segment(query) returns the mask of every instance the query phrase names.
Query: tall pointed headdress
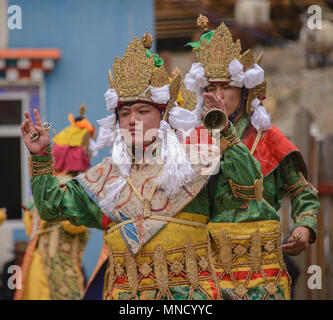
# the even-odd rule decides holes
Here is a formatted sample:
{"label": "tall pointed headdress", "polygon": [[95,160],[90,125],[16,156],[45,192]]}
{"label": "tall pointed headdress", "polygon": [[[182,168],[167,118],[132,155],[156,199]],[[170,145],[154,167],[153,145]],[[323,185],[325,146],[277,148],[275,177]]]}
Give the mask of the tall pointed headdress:
{"label": "tall pointed headdress", "polygon": [[109,80],[110,88],[105,95],[107,106],[110,111],[118,107],[122,104],[128,102],[147,102],[162,108],[165,108],[171,98],[170,95],[170,83],[167,71],[163,65],[163,60],[156,54],[152,54],[150,50],[152,43],[152,36],[146,32],[141,41],[136,36],[132,41],[127,48],[124,54],[123,58],[116,57],[113,66],[114,81],[112,78],[111,72],[109,69]]}
{"label": "tall pointed headdress", "polygon": [[188,43],[197,54],[198,62],[193,64],[189,72],[186,76],[184,82],[188,90],[196,91],[197,97],[202,96],[203,90],[209,83],[228,84],[235,87],[248,89],[249,91],[246,108],[246,111],[249,115],[254,117],[251,121],[258,131],[261,128],[265,130],[270,128],[270,117],[260,102],[265,98],[266,88],[267,84],[264,80],[264,71],[260,66],[263,56],[262,52],[256,62],[256,64],[252,51],[248,50],[241,54],[241,44],[239,38],[235,43],[230,32],[226,25],[222,22],[220,26],[215,30],[207,31],[208,21],[207,17],[200,15],[197,21],[198,26],[206,30],[201,36],[199,42],[194,42]]}

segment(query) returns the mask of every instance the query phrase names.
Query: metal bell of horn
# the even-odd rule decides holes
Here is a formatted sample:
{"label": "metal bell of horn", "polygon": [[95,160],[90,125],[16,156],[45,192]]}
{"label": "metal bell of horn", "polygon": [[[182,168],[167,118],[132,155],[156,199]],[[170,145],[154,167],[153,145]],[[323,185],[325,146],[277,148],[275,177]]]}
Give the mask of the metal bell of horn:
{"label": "metal bell of horn", "polygon": [[227,115],[223,110],[218,107],[206,109],[203,115],[203,123],[204,127],[208,130],[218,130],[222,131],[227,125],[228,123],[228,119]]}

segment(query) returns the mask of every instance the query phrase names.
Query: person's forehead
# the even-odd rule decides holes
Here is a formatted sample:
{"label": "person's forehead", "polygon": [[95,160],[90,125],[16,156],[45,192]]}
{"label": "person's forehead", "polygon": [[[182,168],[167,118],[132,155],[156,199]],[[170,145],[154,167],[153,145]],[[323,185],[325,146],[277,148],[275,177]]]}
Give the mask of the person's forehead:
{"label": "person's forehead", "polygon": [[139,102],[134,104],[128,105],[126,105],[126,104],[120,107],[120,111],[122,109],[136,109],[144,107],[151,108],[155,108],[151,105],[146,103],[143,103]]}
{"label": "person's forehead", "polygon": [[210,83],[209,82],[208,87],[216,87],[227,88],[231,88],[231,86],[227,83]]}

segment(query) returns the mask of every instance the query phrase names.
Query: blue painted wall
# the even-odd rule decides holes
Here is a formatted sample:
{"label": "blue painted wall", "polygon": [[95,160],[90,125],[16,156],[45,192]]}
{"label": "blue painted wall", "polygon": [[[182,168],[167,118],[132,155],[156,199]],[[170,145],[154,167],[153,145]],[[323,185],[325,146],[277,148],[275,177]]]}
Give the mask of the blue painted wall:
{"label": "blue painted wall", "polygon": [[[68,125],[67,114],[71,112],[77,114],[79,105],[84,102],[87,106],[87,117],[93,125],[97,126],[96,120],[108,115],[105,107],[104,94],[108,87],[107,69],[111,68],[116,55],[122,56],[128,44],[134,36],[140,37],[147,31],[154,35],[154,0],[13,0],[9,0],[8,5],[19,5],[22,9],[22,30],[11,30],[9,36],[9,47],[44,48],[42,47],[59,48],[63,54],[53,72],[47,75],[45,80],[46,90],[46,120],[50,121],[58,132]],[[91,230],[92,234],[87,246],[82,265],[89,276],[93,270],[103,243],[101,231]],[[97,163],[109,153],[105,149],[98,157],[92,160],[92,165]]]}
{"label": "blue painted wall", "polygon": [[[57,64],[53,72],[46,76],[46,120],[51,121],[57,132],[69,125],[67,118],[69,112],[77,113],[80,103],[86,103],[87,107],[86,115],[93,125],[97,126],[96,120],[106,116],[107,112],[105,107],[104,94],[108,87],[107,69],[111,68],[116,55],[122,56],[129,42],[136,36],[140,38],[147,31],[154,35],[154,0],[148,0],[44,0],[9,0],[8,5],[18,4],[22,9],[22,30],[11,30],[9,37],[9,47],[29,47],[33,48],[44,47],[59,48],[62,53],[62,57]],[[91,164],[96,164],[106,155],[106,151],[93,160]]]}

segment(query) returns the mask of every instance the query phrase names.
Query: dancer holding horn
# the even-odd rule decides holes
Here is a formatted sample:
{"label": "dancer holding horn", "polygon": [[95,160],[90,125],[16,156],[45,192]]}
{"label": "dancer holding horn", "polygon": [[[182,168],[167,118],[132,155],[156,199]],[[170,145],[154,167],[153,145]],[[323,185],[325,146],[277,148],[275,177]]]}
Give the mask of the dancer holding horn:
{"label": "dancer holding horn", "polygon": [[[263,57],[262,53],[256,61],[250,49],[242,54],[240,40],[233,41],[231,33],[223,22],[216,30],[208,30],[208,18],[200,15],[197,21],[198,25],[204,29],[199,42],[188,43],[197,54],[198,62],[193,64],[184,81],[186,88],[195,93],[197,102],[196,114],[205,113],[204,104],[209,107],[224,106],[228,117],[235,126],[238,136],[260,163],[263,176],[263,193],[256,197],[243,195],[241,191],[248,190],[229,178],[229,182],[234,198],[246,198],[246,203],[238,209],[227,210],[216,200],[212,205],[212,217],[208,226],[217,244],[218,252],[213,259],[223,296],[233,296],[237,299],[290,299],[290,279],[284,263],[283,251],[287,254],[296,255],[306,250],[310,243],[315,242],[317,226],[316,220],[319,208],[319,202],[316,191],[306,179],[307,171],[300,152],[276,127],[272,126],[270,117],[262,104],[266,93],[266,81],[264,81],[264,71],[260,65]],[[293,230],[286,244],[281,245],[281,237],[279,217],[277,213],[281,206],[282,197],[286,194],[291,198],[291,216],[294,222]],[[215,184],[215,194],[220,191],[219,185]],[[254,184],[253,189],[259,191],[258,185]]]}

